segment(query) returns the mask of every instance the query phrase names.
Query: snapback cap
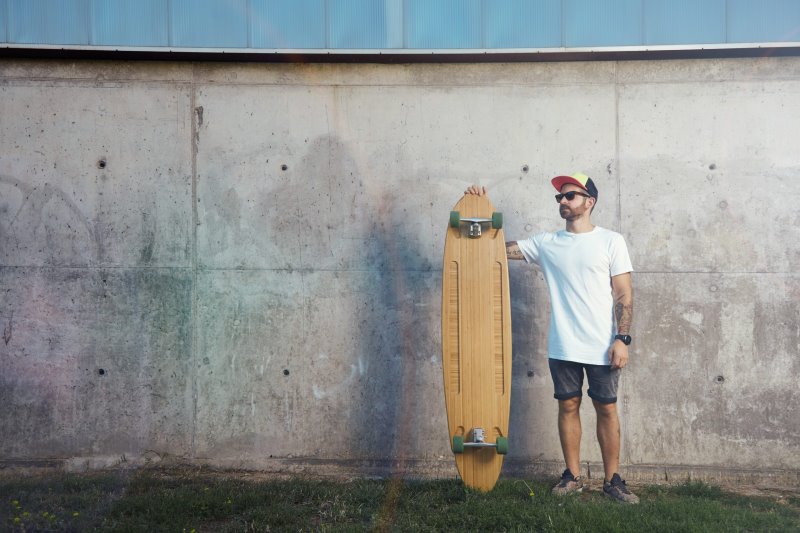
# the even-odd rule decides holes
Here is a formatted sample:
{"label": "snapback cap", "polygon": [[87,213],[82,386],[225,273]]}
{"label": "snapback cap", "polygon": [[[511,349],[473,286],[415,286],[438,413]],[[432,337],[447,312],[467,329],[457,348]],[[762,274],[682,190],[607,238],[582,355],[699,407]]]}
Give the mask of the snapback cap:
{"label": "snapback cap", "polygon": [[563,175],[554,177],[551,182],[556,189],[560,192],[562,187],[566,184],[573,184],[583,189],[588,192],[590,196],[596,199],[598,198],[598,191],[592,179],[582,173],[576,173],[570,176]]}

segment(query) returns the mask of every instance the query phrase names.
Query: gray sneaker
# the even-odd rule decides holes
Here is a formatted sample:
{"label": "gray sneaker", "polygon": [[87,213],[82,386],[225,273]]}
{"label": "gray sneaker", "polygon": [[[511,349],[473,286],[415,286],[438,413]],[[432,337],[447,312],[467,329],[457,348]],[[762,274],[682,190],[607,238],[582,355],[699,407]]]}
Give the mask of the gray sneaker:
{"label": "gray sneaker", "polygon": [[575,477],[568,468],[563,473],[560,482],[552,488],[552,494],[560,496],[564,496],[570,494],[576,494],[582,492],[583,488],[583,481],[581,477]]}
{"label": "gray sneaker", "polygon": [[608,496],[620,502],[635,504],[639,504],[639,498],[628,489],[624,480],[621,479],[619,475],[615,473],[612,477],[611,481],[604,481],[603,488],[603,492]]}

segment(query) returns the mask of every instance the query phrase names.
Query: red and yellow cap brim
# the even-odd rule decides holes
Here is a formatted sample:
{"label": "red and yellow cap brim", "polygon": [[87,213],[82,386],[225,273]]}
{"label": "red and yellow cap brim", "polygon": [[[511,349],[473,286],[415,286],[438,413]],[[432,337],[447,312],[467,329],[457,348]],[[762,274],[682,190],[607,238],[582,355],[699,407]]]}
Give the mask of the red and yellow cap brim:
{"label": "red and yellow cap brim", "polygon": [[562,187],[566,184],[573,184],[589,192],[587,187],[587,183],[590,179],[588,176],[582,173],[576,173],[570,176],[563,175],[554,177],[551,181],[552,185],[560,192]]}

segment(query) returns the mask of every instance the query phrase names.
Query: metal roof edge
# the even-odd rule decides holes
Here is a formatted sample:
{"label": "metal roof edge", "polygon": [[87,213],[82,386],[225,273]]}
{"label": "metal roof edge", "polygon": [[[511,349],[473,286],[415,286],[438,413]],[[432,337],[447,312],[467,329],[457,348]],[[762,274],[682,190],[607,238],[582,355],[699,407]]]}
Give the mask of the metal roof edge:
{"label": "metal roof edge", "polygon": [[767,42],[763,43],[742,43],[639,46],[531,48],[499,49],[275,49],[229,48],[141,47],[70,45],[52,45],[0,43],[0,57],[31,57],[58,58],[170,60],[288,62],[381,62],[385,63],[412,62],[474,62],[607,60],[632,59],[740,57],[800,55],[800,42]]}

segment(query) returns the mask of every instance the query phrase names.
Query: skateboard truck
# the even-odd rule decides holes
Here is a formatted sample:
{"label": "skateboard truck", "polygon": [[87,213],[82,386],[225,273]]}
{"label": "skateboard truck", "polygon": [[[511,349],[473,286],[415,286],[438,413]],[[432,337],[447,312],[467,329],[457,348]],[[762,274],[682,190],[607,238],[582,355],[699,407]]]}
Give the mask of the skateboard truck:
{"label": "skateboard truck", "polygon": [[501,229],[503,225],[503,214],[500,212],[494,212],[491,218],[479,218],[475,217],[471,218],[460,218],[460,211],[450,211],[450,227],[455,228],[460,227],[461,222],[465,222],[469,223],[468,237],[473,238],[479,238],[482,233],[482,224],[491,224],[491,229]]}
{"label": "skateboard truck", "polygon": [[468,235],[473,238],[480,237],[481,235],[481,229],[480,222],[476,220],[474,220],[470,225]]}
{"label": "skateboard truck", "polygon": [[459,435],[453,437],[452,442],[453,453],[463,453],[465,448],[496,448],[497,454],[505,455],[508,450],[508,441],[507,437],[498,436],[495,443],[485,442],[485,430],[482,428],[472,428],[472,440],[465,442],[464,437]]}

